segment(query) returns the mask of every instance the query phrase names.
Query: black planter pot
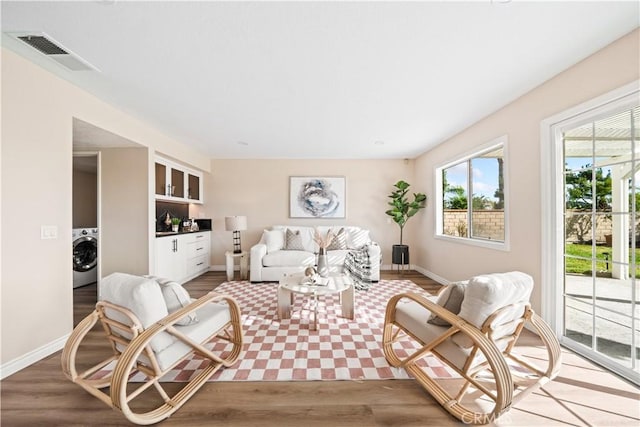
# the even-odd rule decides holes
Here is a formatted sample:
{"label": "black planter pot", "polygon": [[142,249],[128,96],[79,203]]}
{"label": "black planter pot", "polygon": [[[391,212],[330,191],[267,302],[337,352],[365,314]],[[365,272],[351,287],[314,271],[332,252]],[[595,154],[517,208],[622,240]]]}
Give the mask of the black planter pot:
{"label": "black planter pot", "polygon": [[409,265],[409,249],[408,245],[393,245],[392,250],[392,263],[400,265]]}

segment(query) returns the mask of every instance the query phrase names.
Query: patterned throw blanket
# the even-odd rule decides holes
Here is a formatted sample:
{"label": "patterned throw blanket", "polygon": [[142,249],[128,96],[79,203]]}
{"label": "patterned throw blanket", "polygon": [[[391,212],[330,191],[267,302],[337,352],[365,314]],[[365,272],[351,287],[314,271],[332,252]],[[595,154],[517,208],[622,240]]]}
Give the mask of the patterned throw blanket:
{"label": "patterned throw blanket", "polygon": [[372,265],[369,254],[369,249],[370,245],[364,245],[363,247],[351,251],[346,255],[344,267],[345,271],[351,275],[355,282],[355,289],[360,290],[368,290],[371,282],[371,274]]}

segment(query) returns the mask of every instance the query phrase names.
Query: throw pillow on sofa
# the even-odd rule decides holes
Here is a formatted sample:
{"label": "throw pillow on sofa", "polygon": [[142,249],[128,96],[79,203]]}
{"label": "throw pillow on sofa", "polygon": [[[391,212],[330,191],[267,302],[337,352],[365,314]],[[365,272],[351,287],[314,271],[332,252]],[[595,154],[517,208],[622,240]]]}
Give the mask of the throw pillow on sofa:
{"label": "throw pillow on sofa", "polygon": [[347,240],[345,228],[341,228],[338,232],[333,238],[331,242],[327,248],[327,250],[347,250]]}
{"label": "throw pillow on sofa", "polygon": [[304,246],[302,241],[302,237],[299,230],[293,231],[287,228],[285,238],[285,245],[284,250],[296,250],[305,251]]}
{"label": "throw pillow on sofa", "polygon": [[285,237],[284,230],[278,229],[272,230],[264,230],[265,244],[267,249],[267,253],[271,253],[280,250],[284,249],[285,245]]}

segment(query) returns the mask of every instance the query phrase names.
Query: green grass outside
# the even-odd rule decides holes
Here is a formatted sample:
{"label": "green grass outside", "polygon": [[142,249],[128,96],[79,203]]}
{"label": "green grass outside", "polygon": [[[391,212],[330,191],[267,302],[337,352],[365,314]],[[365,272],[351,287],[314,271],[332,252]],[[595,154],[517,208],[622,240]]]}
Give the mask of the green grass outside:
{"label": "green grass outside", "polygon": [[[565,260],[565,270],[567,273],[591,275],[592,267],[592,246],[584,244],[565,244],[565,251],[566,255]],[[611,262],[606,263],[606,253],[610,261],[611,258],[612,248],[604,246],[595,246],[596,254],[596,267],[597,275],[602,276],[610,275],[612,266]],[[640,278],[640,249],[635,249],[636,274],[636,278]],[[586,258],[586,259],[572,258],[571,256]]]}

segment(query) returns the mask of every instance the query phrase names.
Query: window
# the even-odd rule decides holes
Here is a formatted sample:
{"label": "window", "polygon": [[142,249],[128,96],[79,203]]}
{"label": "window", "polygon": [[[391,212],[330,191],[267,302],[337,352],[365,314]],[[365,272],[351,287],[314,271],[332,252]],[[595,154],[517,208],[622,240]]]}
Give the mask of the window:
{"label": "window", "polygon": [[505,249],[507,240],[505,211],[506,203],[506,175],[505,163],[506,135],[487,144],[470,154],[464,156],[436,169],[436,193],[438,197],[438,217],[437,235],[446,238],[453,238],[480,245]]}

